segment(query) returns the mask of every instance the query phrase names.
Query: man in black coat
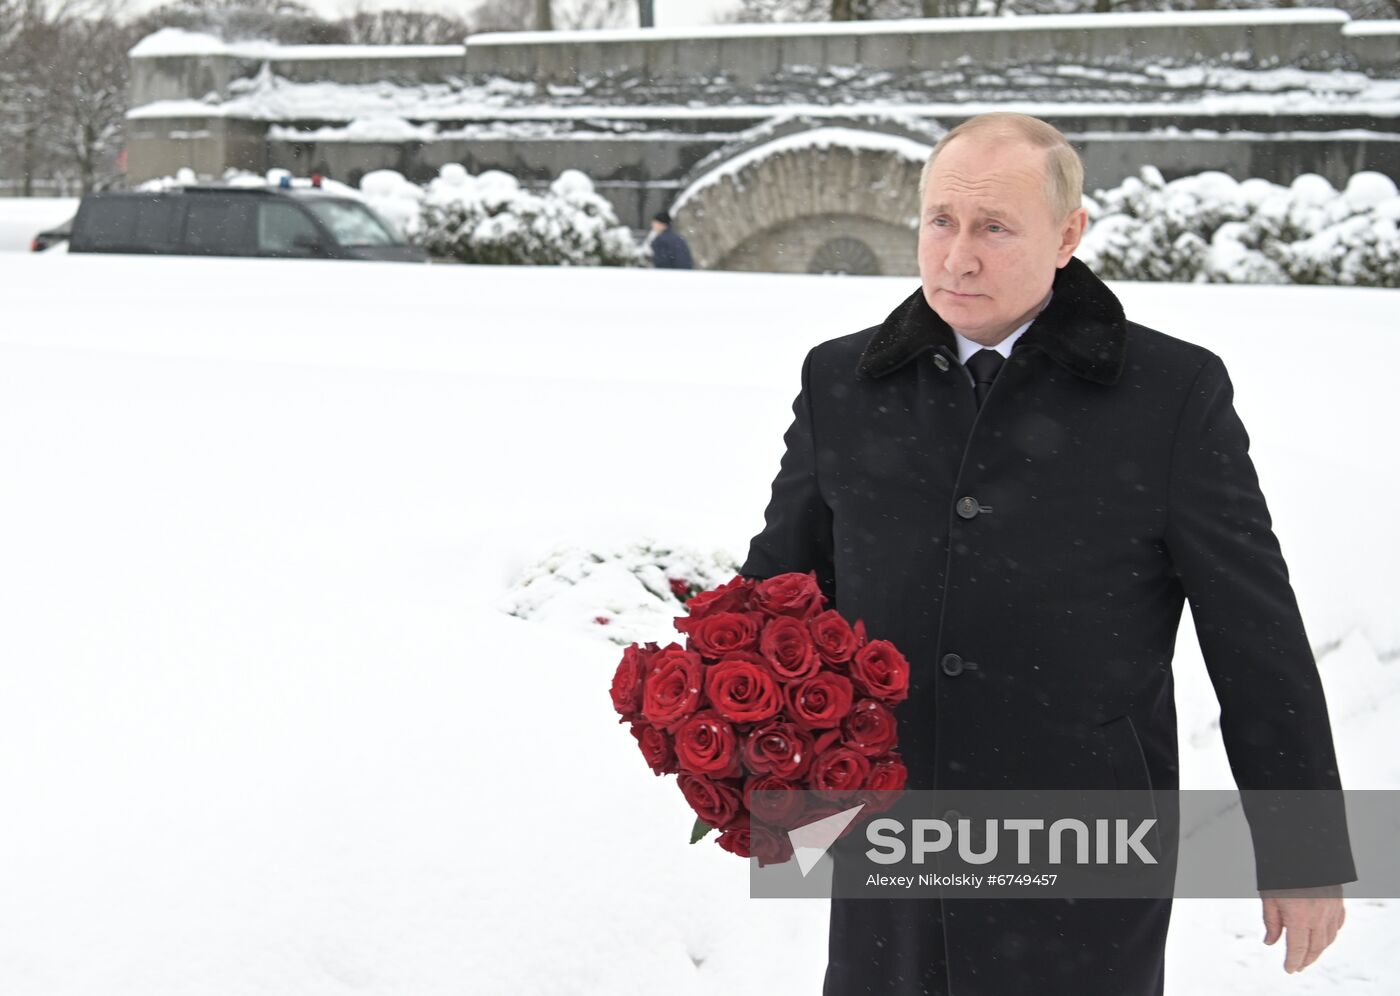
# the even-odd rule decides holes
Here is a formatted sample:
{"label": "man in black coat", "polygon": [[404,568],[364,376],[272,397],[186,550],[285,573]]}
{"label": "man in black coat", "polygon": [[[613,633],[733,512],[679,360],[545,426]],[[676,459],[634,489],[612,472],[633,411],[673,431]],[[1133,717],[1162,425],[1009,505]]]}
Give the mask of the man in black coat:
{"label": "man in black coat", "polygon": [[[1177,789],[1179,772],[1171,660],[1186,599],[1221,708],[1221,734],[1240,789],[1340,789],[1323,689],[1220,357],[1199,346],[1126,320],[1116,296],[1073,256],[1086,226],[1080,159],[1058,131],[1034,118],[996,113],[972,119],[940,140],[923,172],[918,250],[921,285],[878,326],[819,344],[808,352],[770,504],[740,573],[752,578],[813,570],[835,608],[903,649],[912,667],[910,696],[898,709],[901,750],[916,789]],[[1162,993],[1170,899],[984,899],[934,900],[832,899],[825,995],[1140,996]],[[1269,944],[1286,932],[1286,971],[1301,971],[1330,944],[1345,917],[1339,884],[1356,879],[1345,836],[1294,868],[1257,868]]]}
{"label": "man in black coat", "polygon": [[654,268],[672,268],[689,269],[693,268],[692,256],[688,244],[685,239],[672,229],[670,214],[664,210],[653,216],[652,225],[654,235],[650,244]]}

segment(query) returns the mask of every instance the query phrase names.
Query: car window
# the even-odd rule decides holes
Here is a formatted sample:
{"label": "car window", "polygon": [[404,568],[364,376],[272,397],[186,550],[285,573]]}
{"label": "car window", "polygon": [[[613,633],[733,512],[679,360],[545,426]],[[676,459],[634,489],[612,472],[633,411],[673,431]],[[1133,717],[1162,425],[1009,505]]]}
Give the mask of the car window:
{"label": "car window", "polygon": [[132,245],[138,204],[134,199],[119,198],[99,199],[94,198],[83,213],[86,241],[96,248],[108,248]]}
{"label": "car window", "polygon": [[345,246],[369,246],[397,244],[398,240],[374,214],[363,205],[352,201],[328,199],[307,200],[307,205],[325,226],[330,229],[336,241]]}
{"label": "car window", "polygon": [[83,234],[85,243],[93,249],[159,249],[173,247],[176,206],[171,199],[164,197],[100,197],[92,200],[83,211]]}
{"label": "car window", "polygon": [[248,198],[199,197],[189,197],[186,215],[184,245],[191,252],[217,254],[240,254],[250,250],[254,203]]}
{"label": "car window", "polygon": [[177,205],[169,198],[138,201],[133,236],[134,243],[139,246],[150,246],[154,248],[168,248],[174,246],[177,220]]}
{"label": "car window", "polygon": [[296,240],[300,238],[318,242],[322,241],[322,236],[310,218],[298,206],[288,203],[266,202],[259,205],[257,243],[259,251],[283,254],[310,255],[312,250],[296,246]]}

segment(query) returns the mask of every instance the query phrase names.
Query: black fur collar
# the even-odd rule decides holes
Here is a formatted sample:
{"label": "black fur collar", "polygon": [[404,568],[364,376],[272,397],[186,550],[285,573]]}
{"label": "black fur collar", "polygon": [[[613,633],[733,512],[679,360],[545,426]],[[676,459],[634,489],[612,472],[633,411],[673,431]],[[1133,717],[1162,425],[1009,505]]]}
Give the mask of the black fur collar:
{"label": "black fur collar", "polygon": [[[1097,383],[1112,384],[1119,378],[1125,362],[1127,329],[1123,308],[1114,294],[1078,258],[1073,258],[1055,274],[1052,301],[1018,340],[1015,350],[1037,347],[1074,374]],[[923,351],[947,346],[953,359],[959,355],[952,329],[928,306],[921,286],[893,311],[871,338],[858,363],[857,376],[871,379],[890,373]]]}

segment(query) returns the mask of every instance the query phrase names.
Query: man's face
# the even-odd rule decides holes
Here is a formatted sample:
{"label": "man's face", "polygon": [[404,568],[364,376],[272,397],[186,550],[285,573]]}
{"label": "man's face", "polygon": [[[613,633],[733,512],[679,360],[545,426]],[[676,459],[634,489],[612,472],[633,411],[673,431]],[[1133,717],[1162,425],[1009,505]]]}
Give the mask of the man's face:
{"label": "man's face", "polygon": [[994,345],[1036,314],[1049,294],[1056,269],[1066,264],[1079,244],[1088,216],[1079,208],[1064,218],[1056,217],[1046,190],[1046,153],[1017,138],[987,134],[961,135],[945,146],[934,163],[924,192],[918,240],[918,260],[924,296],[932,309],[959,332],[986,345]]}
{"label": "man's face", "polygon": [[660,232],[665,231],[668,226],[658,220],[653,219],[651,222],[652,231],[659,234]]}

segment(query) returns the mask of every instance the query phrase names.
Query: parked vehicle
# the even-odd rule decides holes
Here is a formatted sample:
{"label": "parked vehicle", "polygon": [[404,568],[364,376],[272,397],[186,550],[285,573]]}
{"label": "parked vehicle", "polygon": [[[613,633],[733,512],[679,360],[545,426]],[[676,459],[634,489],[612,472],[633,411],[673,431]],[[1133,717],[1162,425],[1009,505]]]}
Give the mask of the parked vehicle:
{"label": "parked vehicle", "polygon": [[70,239],[74,219],[70,218],[59,226],[40,232],[32,239],[30,249],[34,252],[41,252]]}
{"label": "parked vehicle", "polygon": [[158,192],[104,192],[83,197],[71,228],[70,253],[115,253],[379,260],[426,262],[426,251],[406,243],[362,201],[325,192],[320,187],[258,186],[182,186]]}

